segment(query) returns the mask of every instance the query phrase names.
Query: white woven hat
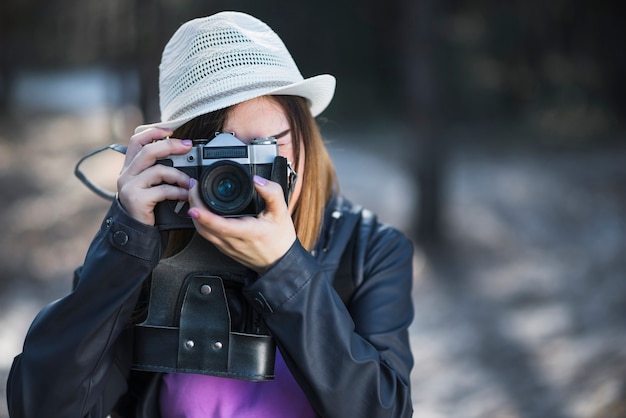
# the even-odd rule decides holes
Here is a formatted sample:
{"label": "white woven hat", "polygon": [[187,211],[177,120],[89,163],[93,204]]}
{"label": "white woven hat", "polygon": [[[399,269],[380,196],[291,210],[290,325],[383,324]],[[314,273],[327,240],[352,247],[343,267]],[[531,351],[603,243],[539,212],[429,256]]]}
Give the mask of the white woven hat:
{"label": "white woven hat", "polygon": [[333,76],[326,74],[304,79],[283,42],[273,30],[260,20],[241,12],[222,12],[211,16],[192,20],[182,25],[174,34],[165,47],[162,56],[159,79],[161,122],[138,126],[134,132],[138,133],[151,127],[175,129],[198,116],[265,95],[296,95],[308,99],[313,116],[317,116],[328,106],[334,94],[336,80]]}

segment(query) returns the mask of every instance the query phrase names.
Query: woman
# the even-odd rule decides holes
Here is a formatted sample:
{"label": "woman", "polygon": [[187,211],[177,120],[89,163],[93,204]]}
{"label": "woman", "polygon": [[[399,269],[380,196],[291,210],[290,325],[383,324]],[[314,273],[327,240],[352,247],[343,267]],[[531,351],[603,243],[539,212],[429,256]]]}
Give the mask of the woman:
{"label": "woman", "polygon": [[[22,352],[15,360],[8,381],[7,395],[11,417],[188,417],[222,416],[227,417],[405,417],[411,415],[409,376],[412,363],[407,330],[411,320],[412,244],[399,232],[382,224],[338,195],[334,171],[314,119],[329,103],[335,90],[334,77],[326,75],[303,79],[280,38],[262,22],[243,13],[225,12],[186,23],[175,33],[164,50],[160,70],[161,122],[138,127],[128,146],[123,169],[118,180],[118,194],[86,256],[83,266],[76,271],[74,292],[44,308],[31,325]],[[240,291],[277,344],[274,380],[257,382],[192,373],[154,373],[133,371],[133,326],[145,312],[143,290],[161,264],[187,251],[189,238],[182,231],[172,231],[167,240],[156,222],[155,207],[165,201],[188,201],[196,237],[201,237],[231,259],[259,274]],[[246,144],[256,138],[276,137],[279,153],[289,161],[299,175],[287,204],[281,185],[255,175],[253,185],[266,206],[257,216],[221,217],[207,208],[200,197],[198,180],[173,167],[155,163],[160,159],[189,152],[195,139],[210,138],[216,132],[232,132]],[[349,282],[337,280],[348,272]]]}

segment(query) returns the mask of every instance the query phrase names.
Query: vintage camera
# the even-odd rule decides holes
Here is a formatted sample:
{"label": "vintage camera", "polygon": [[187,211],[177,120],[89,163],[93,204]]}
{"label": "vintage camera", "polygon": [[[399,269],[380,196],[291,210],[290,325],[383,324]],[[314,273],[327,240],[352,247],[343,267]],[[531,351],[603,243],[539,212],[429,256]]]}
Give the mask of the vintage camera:
{"label": "vintage camera", "polygon": [[[248,145],[239,140],[233,133],[217,133],[212,140],[196,140],[191,150],[184,155],[171,155],[167,158],[158,160],[157,163],[175,167],[197,180],[203,202],[213,212],[225,217],[256,216],[265,208],[265,201],[257,194],[252,181],[252,176],[257,175],[278,183],[282,186],[286,202],[288,200],[290,185],[290,169],[286,159],[278,155],[278,148],[275,138],[256,138]],[[193,223],[187,214],[188,206],[186,202],[166,201],[158,204],[155,209],[156,224],[162,229],[182,229],[193,228]]]}

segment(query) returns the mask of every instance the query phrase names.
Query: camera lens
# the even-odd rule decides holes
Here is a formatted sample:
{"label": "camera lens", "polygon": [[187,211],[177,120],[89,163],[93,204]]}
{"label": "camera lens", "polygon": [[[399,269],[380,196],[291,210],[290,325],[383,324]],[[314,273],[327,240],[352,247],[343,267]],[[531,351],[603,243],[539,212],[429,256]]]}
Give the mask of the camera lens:
{"label": "camera lens", "polygon": [[224,201],[230,200],[236,195],[237,189],[237,185],[233,178],[223,178],[217,183],[215,190],[215,194],[219,196]]}
{"label": "camera lens", "polygon": [[204,202],[210,210],[221,215],[233,215],[242,214],[251,202],[253,195],[253,188],[250,176],[242,166],[236,163],[229,161],[220,161],[208,167],[202,175],[200,182],[201,194]]}

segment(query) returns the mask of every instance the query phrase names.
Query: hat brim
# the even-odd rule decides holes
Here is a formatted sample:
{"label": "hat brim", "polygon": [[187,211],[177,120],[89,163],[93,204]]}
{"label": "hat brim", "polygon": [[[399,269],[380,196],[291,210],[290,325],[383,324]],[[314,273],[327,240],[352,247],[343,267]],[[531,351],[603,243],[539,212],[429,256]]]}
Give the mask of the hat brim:
{"label": "hat brim", "polygon": [[151,124],[140,125],[135,130],[136,134],[151,128],[158,128],[174,130],[193,119],[204,114],[231,106],[259,97],[269,95],[287,95],[300,96],[305,98],[309,101],[311,114],[315,117],[322,113],[329,105],[334,95],[336,84],[336,80],[334,76],[327,74],[317,75],[289,85],[274,89],[256,90],[232,97],[231,101],[223,101],[219,103],[210,102],[198,107],[193,113],[184,117],[175,119],[168,121],[163,121]]}

